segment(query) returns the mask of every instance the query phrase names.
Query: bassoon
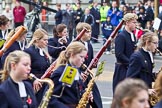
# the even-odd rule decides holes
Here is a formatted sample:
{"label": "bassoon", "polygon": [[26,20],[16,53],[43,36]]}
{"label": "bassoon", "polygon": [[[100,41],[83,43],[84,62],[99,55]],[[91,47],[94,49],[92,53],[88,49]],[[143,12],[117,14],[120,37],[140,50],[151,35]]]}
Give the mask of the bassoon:
{"label": "bassoon", "polygon": [[[108,45],[110,45],[112,40],[115,38],[117,33],[122,26],[124,22],[124,20],[121,20],[121,21],[115,29],[111,34],[110,36],[102,47],[95,56],[90,63],[87,69],[91,70],[93,67],[97,65],[98,61],[106,49],[107,49]],[[86,72],[88,72],[87,70]]]}
{"label": "bassoon", "polygon": [[[42,75],[41,79],[50,77],[55,67],[57,59],[56,59],[45,72],[43,76]],[[84,34],[87,30],[88,29],[84,28],[83,29],[79,34],[73,41],[79,41]]]}
{"label": "bassoon", "polygon": [[89,96],[93,88],[95,81],[96,76],[94,76],[94,74],[90,71],[93,67],[93,66],[97,64],[98,60],[99,60],[103,53],[106,49],[107,47],[115,37],[117,32],[118,32],[118,31],[122,26],[124,22],[124,20],[122,20],[111,34],[110,36],[106,42],[103,46],[99,51],[91,62],[89,66],[87,67],[84,65],[83,65],[86,70],[87,73],[85,74],[89,73],[88,74],[90,73],[92,76],[92,78],[89,82],[87,86],[86,90],[82,96],[82,97],[79,102],[79,103],[76,108],[86,108],[86,106],[89,100]]}
{"label": "bassoon", "polygon": [[0,51],[0,58],[6,50],[20,37],[23,32],[27,31],[25,27],[23,26],[22,25],[16,33],[15,31],[15,34],[9,39],[7,43],[6,42]]}

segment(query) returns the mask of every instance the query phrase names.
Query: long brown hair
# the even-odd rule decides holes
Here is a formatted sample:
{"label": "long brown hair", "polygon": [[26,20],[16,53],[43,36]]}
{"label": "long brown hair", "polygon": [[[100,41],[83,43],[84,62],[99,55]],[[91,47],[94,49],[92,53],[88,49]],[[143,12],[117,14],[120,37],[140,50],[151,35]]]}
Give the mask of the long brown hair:
{"label": "long brown hair", "polygon": [[4,15],[0,15],[0,26],[5,26],[9,21],[9,19]]}
{"label": "long brown hair", "polygon": [[68,27],[64,24],[59,24],[56,26],[54,26],[53,31],[53,35],[54,37],[58,37],[59,33],[63,32],[64,29]]}
{"label": "long brown hair", "polygon": [[2,71],[0,73],[1,77],[0,78],[0,82],[2,82],[6,80],[9,76],[11,69],[11,63],[13,63],[18,64],[21,58],[25,56],[30,58],[30,55],[25,52],[17,50],[15,51],[14,51],[10,53],[9,54],[5,60],[4,66]]}
{"label": "long brown hair", "polygon": [[63,65],[67,64],[69,59],[72,53],[73,54],[75,55],[82,52],[83,51],[87,51],[87,50],[84,45],[80,42],[71,42],[66,49],[66,50],[61,52],[57,60],[56,66],[55,69],[57,69],[57,67],[61,66],[59,65]]}
{"label": "long brown hair", "polygon": [[112,103],[111,108],[120,108],[124,107],[122,105],[122,100],[125,98],[127,98],[129,102],[130,103],[131,103],[133,99],[138,95],[136,94],[142,90],[146,90],[147,92],[148,88],[147,86],[144,82],[144,81],[138,79],[134,79],[128,78],[124,80],[118,84],[115,91],[114,96]]}

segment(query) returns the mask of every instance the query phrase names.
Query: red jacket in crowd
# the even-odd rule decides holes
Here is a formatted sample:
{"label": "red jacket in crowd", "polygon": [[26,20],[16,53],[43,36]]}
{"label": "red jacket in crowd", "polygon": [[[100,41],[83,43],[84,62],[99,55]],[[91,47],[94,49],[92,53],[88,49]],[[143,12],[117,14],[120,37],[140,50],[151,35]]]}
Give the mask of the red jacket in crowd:
{"label": "red jacket in crowd", "polygon": [[13,10],[14,20],[14,22],[18,23],[19,22],[24,22],[25,14],[26,16],[26,11],[24,7],[20,6],[19,7],[15,7]]}

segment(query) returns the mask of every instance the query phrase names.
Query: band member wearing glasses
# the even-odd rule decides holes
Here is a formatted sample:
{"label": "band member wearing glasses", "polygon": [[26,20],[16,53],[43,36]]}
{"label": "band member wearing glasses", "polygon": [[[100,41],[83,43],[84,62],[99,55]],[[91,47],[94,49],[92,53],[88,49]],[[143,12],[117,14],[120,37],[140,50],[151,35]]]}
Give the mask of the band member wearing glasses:
{"label": "band member wearing glasses", "polygon": [[149,88],[149,94],[154,94],[155,92],[155,90],[150,88],[152,88],[152,82],[154,82],[155,78],[155,73],[153,71],[154,65],[153,52],[155,52],[155,51],[158,46],[158,38],[156,34],[152,32],[146,32],[141,38],[139,45],[139,49],[131,55],[128,68],[126,76],[127,77],[135,78],[143,80],[147,85]]}
{"label": "band member wearing glasses", "polygon": [[134,31],[136,28],[137,18],[138,18],[136,14],[132,13],[129,13],[125,14],[123,18],[125,25],[124,30],[119,33],[116,37],[115,42],[115,55],[116,57],[115,70],[113,78],[113,92],[115,89],[116,85],[126,77],[127,68],[129,63],[129,59],[131,55],[134,51],[136,46],[136,39],[132,31]]}
{"label": "band member wearing glasses", "polygon": [[29,82],[23,80],[29,79],[28,78],[28,74],[29,74],[31,69],[30,64],[31,66],[31,60],[29,54],[26,53],[22,51],[12,51],[7,57],[5,61],[4,67],[0,74],[1,74],[0,81],[1,81],[0,90],[0,107],[3,108],[38,108],[34,92],[32,86]]}

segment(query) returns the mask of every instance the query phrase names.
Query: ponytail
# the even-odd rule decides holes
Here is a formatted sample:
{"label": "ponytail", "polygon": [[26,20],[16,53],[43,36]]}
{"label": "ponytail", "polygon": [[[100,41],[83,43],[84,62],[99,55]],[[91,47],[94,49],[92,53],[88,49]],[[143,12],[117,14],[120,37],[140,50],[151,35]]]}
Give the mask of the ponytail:
{"label": "ponytail", "polygon": [[9,76],[9,72],[6,70],[4,70],[0,72],[0,76],[1,74],[0,79],[0,83],[6,80]]}
{"label": "ponytail", "polygon": [[10,61],[10,57],[7,57],[5,61],[3,70],[0,72],[1,77],[0,78],[0,82],[2,82],[6,80],[9,76],[9,73],[11,69],[11,65],[10,67],[11,63],[9,63]]}
{"label": "ponytail", "polygon": [[57,34],[56,26],[54,26],[53,29],[53,36],[56,37],[57,37],[58,33]]}
{"label": "ponytail", "polygon": [[62,51],[59,56],[56,62],[56,64],[55,69],[56,69],[61,65],[66,65],[68,62],[69,57],[67,56],[66,51],[67,50],[63,51]]}
{"label": "ponytail", "polygon": [[58,62],[56,64],[56,68],[54,69],[56,69],[61,65],[66,65],[68,62],[72,54],[75,55],[81,53],[83,51],[87,51],[87,50],[84,45],[85,44],[83,44],[80,42],[76,42],[78,41],[74,42],[71,42],[66,49],[66,50],[61,52],[56,62]]}

